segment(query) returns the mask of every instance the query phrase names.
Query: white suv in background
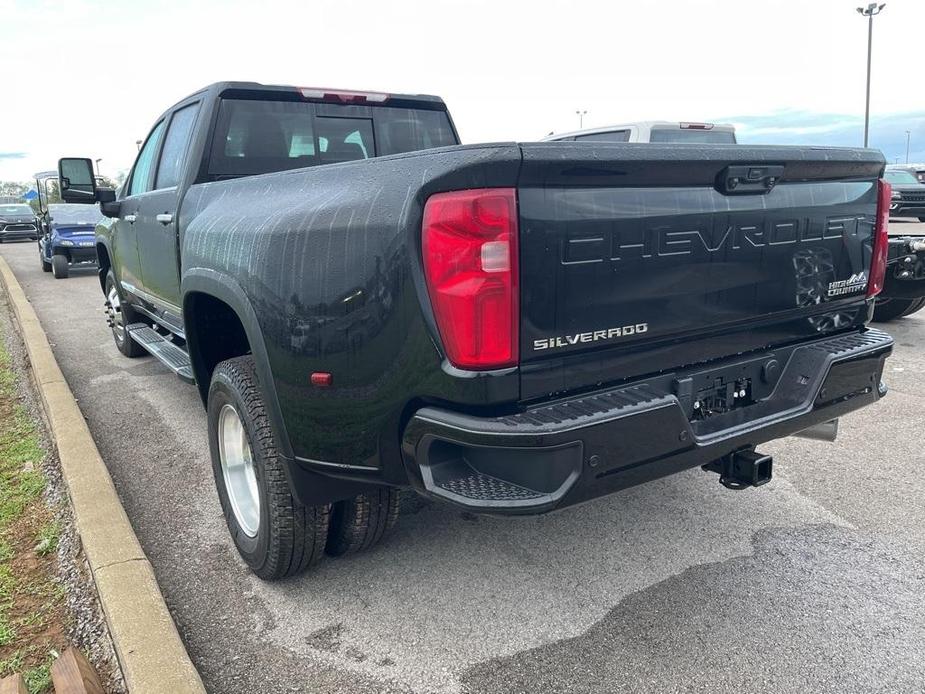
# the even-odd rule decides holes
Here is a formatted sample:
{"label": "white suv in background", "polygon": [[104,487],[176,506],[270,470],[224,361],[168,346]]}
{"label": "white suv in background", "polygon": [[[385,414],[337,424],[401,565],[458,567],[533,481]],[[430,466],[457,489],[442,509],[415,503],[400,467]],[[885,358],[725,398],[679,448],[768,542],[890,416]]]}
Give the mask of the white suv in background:
{"label": "white suv in background", "polygon": [[733,125],[689,122],[643,121],[640,122],[547,135],[541,141],[580,141],[654,143],[726,144],[736,144],[735,129]]}

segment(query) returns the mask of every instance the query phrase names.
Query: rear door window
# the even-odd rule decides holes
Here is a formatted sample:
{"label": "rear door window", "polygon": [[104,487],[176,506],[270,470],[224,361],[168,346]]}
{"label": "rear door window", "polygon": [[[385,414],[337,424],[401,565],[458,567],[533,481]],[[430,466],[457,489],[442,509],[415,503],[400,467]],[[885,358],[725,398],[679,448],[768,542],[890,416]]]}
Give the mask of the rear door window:
{"label": "rear door window", "polygon": [[179,180],[185,159],[189,140],[200,104],[196,103],[176,111],[170,121],[164,143],[157,172],[155,188],[162,189],[178,185]]}

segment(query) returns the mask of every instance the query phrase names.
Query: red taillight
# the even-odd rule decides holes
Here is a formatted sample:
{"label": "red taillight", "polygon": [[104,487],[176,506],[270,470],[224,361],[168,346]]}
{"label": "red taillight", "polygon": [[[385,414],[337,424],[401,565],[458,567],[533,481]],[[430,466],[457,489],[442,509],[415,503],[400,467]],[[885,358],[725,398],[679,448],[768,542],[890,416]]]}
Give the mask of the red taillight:
{"label": "red taillight", "polygon": [[873,234],[872,253],[872,259],[868,281],[867,296],[874,297],[882,291],[884,284],[887,263],[888,247],[888,231],[889,209],[892,191],[890,183],[880,178],[878,182],[878,197],[875,226]]}
{"label": "red taillight", "polygon": [[489,369],[513,366],[518,362],[518,229],[515,190],[511,188],[486,188],[435,194],[428,199],[424,208],[422,248],[426,282],[438,329],[449,361],[457,367],[467,369]]}

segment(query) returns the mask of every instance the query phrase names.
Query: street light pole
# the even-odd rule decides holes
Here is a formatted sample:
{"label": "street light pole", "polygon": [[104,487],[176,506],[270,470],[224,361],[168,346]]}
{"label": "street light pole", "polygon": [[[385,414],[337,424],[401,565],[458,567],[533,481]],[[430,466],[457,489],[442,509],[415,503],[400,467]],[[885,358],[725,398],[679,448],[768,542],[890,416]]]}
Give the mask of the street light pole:
{"label": "street light pole", "polygon": [[580,124],[579,129],[583,129],[583,116],[587,114],[589,112],[586,110],[576,110],[575,113],[579,116],[579,120]]}
{"label": "street light pole", "polygon": [[906,130],[907,141],[906,146],[906,152],[905,163],[908,164],[909,162],[910,146],[911,132],[910,130]]}
{"label": "street light pole", "polygon": [[865,8],[856,8],[858,13],[869,18],[868,33],[867,74],[866,89],[865,111],[864,134],[864,147],[868,146],[869,117],[870,95],[871,71],[872,35],[872,25],[873,17],[881,12],[885,8],[885,3],[879,5],[875,2],[870,4]]}

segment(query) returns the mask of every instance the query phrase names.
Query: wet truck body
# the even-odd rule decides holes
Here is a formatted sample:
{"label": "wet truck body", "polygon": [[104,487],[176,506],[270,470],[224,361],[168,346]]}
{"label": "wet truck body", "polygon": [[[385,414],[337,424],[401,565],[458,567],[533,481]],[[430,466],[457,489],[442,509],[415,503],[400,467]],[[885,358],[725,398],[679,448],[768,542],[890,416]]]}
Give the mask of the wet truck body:
{"label": "wet truck body", "polygon": [[[544,144],[461,147],[195,187],[188,191],[180,219],[183,270],[191,292],[202,277],[232,278],[253,310],[253,330],[266,344],[265,379],[272,383],[295,465],[318,473],[404,484],[477,508],[544,510],[720,458],[740,449],[826,421],[879,398],[880,369],[891,342],[885,334],[865,329],[880,159],[871,153],[848,151],[610,146]],[[512,271],[516,270],[510,332],[517,334],[510,358],[486,368],[460,368],[448,357],[434,307],[423,263],[425,207],[435,195],[469,190],[513,192]],[[716,189],[717,176],[742,162],[751,167],[789,157],[785,179],[766,194],[727,195]],[[304,344],[293,350],[290,335],[292,325],[313,326]],[[332,388],[313,387],[310,374],[332,373]]]}
{"label": "wet truck body", "polygon": [[[197,383],[205,402],[216,365],[243,352],[251,356],[294,499],[307,506],[336,502],[381,486],[402,487],[482,513],[535,513],[560,508],[695,466],[717,470],[729,485],[760,483],[770,478],[770,461],[754,449],[768,440],[816,428],[882,397],[881,371],[893,344],[887,334],[866,327],[875,293],[882,287],[886,248],[883,157],[873,150],[556,142],[438,147],[259,175],[212,175],[216,149],[234,138],[216,135],[223,98],[306,101],[321,115],[375,120],[390,102],[315,101],[273,88],[225,84],[194,97],[201,105],[176,185],[165,204],[145,207],[144,195],[103,205],[112,223],[98,229],[102,279],[112,269],[126,301],[190,357],[186,378]],[[136,266],[121,260],[120,238],[126,213],[136,219],[168,213],[173,217],[157,231],[169,239],[159,253],[142,249]],[[408,96],[401,106],[446,112],[440,100],[416,102]]]}

